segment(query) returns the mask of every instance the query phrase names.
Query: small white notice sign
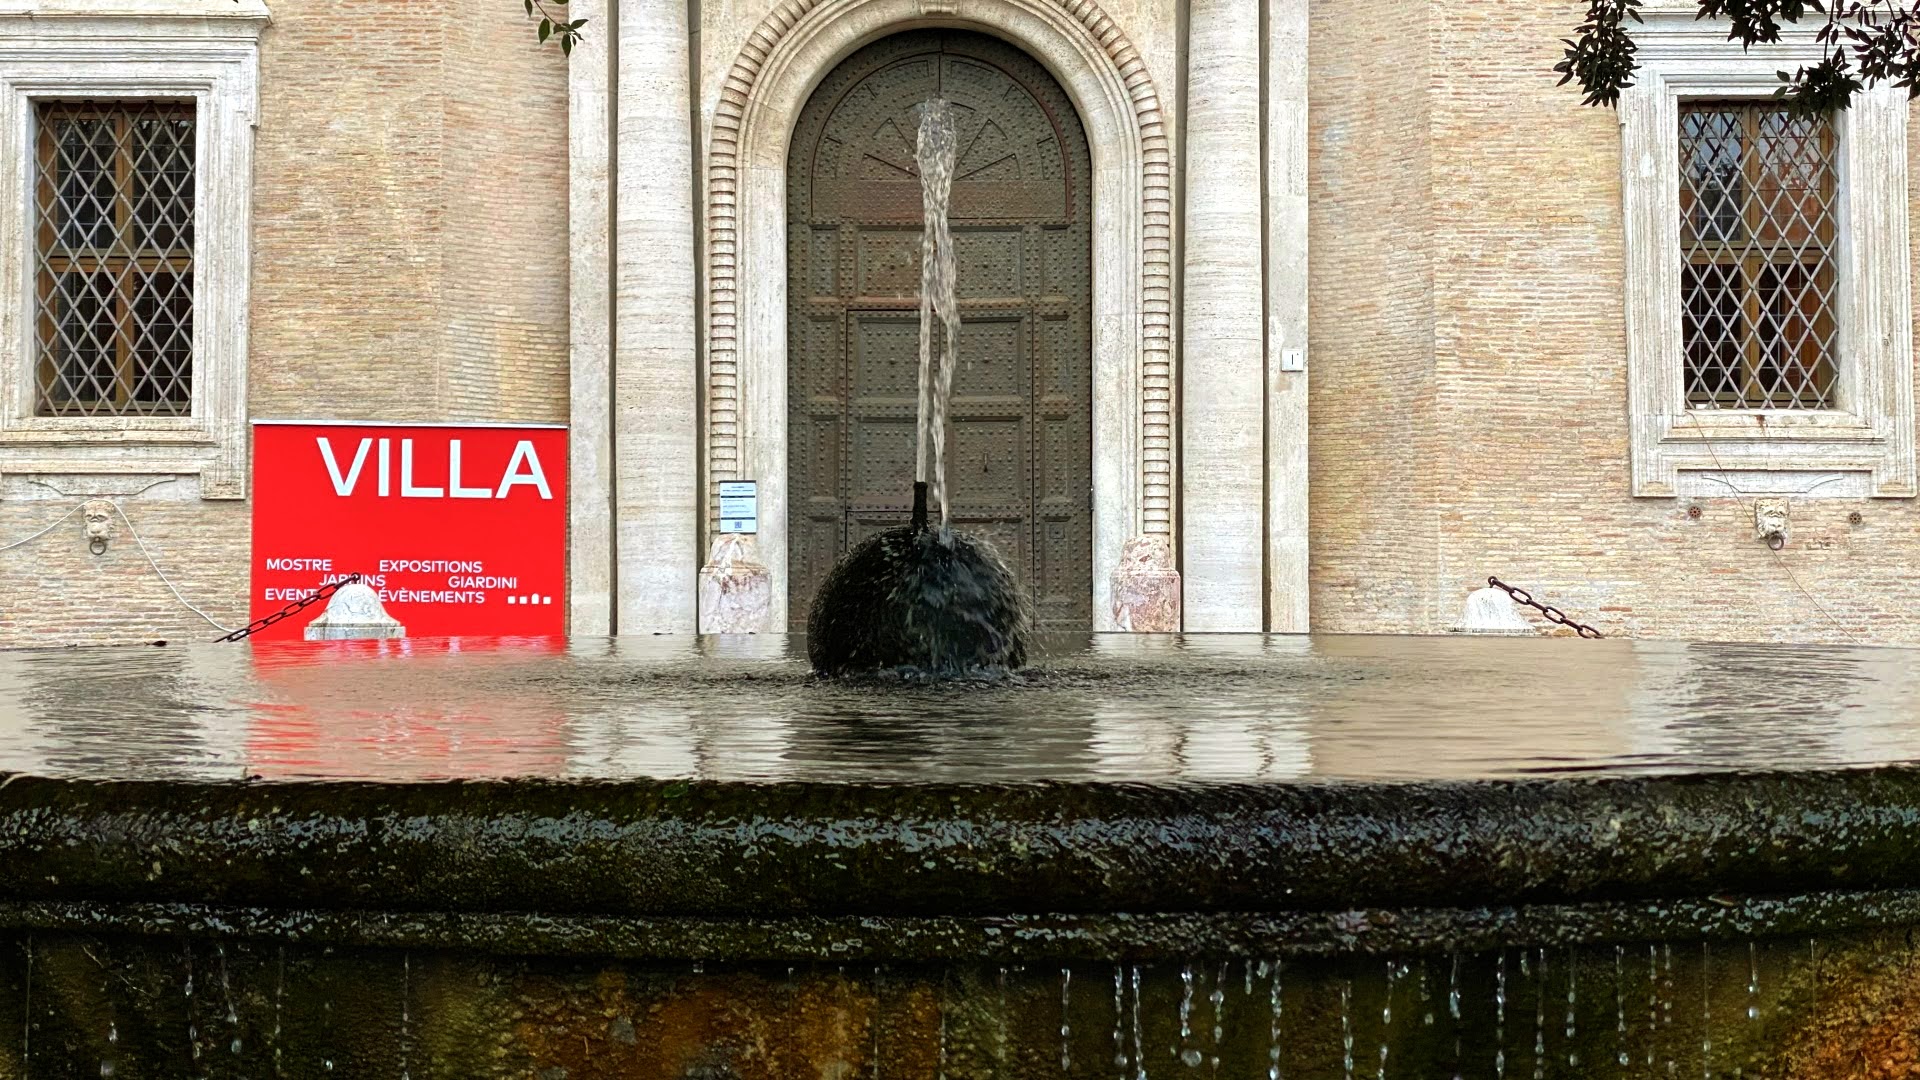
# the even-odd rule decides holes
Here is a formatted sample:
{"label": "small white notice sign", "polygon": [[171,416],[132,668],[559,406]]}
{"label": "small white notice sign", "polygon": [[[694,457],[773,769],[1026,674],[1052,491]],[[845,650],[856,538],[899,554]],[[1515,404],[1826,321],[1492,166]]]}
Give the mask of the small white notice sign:
{"label": "small white notice sign", "polygon": [[719,484],[720,520],[720,532],[725,533],[740,533],[751,534],[757,532],[757,481],[724,481]]}

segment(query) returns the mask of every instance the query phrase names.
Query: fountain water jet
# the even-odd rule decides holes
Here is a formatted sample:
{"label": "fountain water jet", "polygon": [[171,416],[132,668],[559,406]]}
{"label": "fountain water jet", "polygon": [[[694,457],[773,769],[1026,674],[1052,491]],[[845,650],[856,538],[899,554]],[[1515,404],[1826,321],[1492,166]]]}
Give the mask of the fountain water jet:
{"label": "fountain water jet", "polygon": [[[825,579],[808,620],[809,658],[816,672],[829,675],[900,671],[933,678],[1011,671],[1025,665],[1030,618],[1021,585],[998,553],[987,542],[952,529],[945,466],[945,423],[957,359],[960,325],[949,205],[958,139],[951,104],[937,96],[921,105],[915,156],[921,178],[924,212],[914,496],[911,523],[874,534],[844,555]],[[940,512],[937,527],[929,522],[929,496]]]}

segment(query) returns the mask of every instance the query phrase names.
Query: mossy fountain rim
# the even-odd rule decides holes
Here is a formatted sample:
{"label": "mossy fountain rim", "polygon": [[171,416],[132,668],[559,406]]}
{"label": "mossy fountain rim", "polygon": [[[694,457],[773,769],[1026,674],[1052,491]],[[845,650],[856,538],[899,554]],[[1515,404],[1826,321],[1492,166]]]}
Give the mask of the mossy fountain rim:
{"label": "mossy fountain rim", "polygon": [[683,781],[216,782],[11,779],[0,788],[0,926],[94,932],[232,934],[365,945],[475,947],[490,951],[764,960],[1022,958],[1437,949],[1511,940],[1535,943],[1743,935],[1906,924],[1920,919],[1920,766],[1812,772],[1374,784],[850,784]]}

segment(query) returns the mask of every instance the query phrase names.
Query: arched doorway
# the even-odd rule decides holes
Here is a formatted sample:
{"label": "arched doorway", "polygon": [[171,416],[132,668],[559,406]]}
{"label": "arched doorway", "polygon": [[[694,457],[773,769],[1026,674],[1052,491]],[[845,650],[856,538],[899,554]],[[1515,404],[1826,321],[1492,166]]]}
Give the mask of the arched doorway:
{"label": "arched doorway", "polygon": [[891,36],[853,53],[817,86],[797,121],[788,159],[788,516],[790,629],[803,631],[813,594],[838,555],[874,531],[907,521],[911,488],[917,390],[921,199],[914,159],[914,106],[939,93],[957,106],[960,150],[951,200],[963,331],[948,430],[948,481],[955,524],[990,538],[1029,586],[1042,630],[1085,630],[1092,625],[1091,291],[1090,156],[1079,117],[1059,84],[1031,57],[995,37],[963,31],[927,30]]}

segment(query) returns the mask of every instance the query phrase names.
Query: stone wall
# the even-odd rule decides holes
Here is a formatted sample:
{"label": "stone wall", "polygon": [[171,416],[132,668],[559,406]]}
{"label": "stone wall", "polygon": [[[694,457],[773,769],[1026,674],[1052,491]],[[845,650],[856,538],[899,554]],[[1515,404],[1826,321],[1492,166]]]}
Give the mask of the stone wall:
{"label": "stone wall", "polygon": [[[566,63],[556,47],[540,47],[516,6],[492,0],[278,0],[262,44],[262,97],[256,148],[249,405],[253,418],[564,421],[566,417]],[[171,596],[125,528],[104,556],[89,554],[77,515],[42,538],[0,554],[0,646],[203,638],[218,634]],[[201,502],[194,481],[181,480],[120,501],[161,567],[188,599],[228,626],[246,621],[250,509],[245,502]],[[26,538],[80,501],[17,481],[0,493],[0,547]]]}
{"label": "stone wall", "polygon": [[[1611,111],[1586,108],[1549,73],[1571,19],[1561,0],[1448,5],[1429,16],[1383,0],[1316,0],[1311,9],[1311,624],[1335,632],[1435,632],[1451,624],[1470,590],[1491,574],[1528,587],[1606,632],[1639,636],[1920,642],[1920,509],[1911,500],[1794,500],[1791,542],[1777,555],[1753,539],[1750,510],[1736,499],[1634,499],[1629,492],[1618,127]],[[567,417],[566,63],[502,0],[278,0],[262,49],[263,92],[256,173],[250,412],[256,418],[564,421]],[[125,529],[104,556],[88,554],[77,518],[0,556],[0,645],[193,637],[210,630],[168,593]],[[187,479],[120,500],[156,558],[187,597],[223,622],[245,616],[248,504],[203,502]],[[703,127],[729,64],[776,0],[715,0],[700,5],[693,53]],[[1113,0],[1105,6],[1142,51],[1175,128],[1180,120],[1181,22],[1172,0]],[[0,491],[0,547],[25,538],[70,510],[79,500],[16,480]]]}

